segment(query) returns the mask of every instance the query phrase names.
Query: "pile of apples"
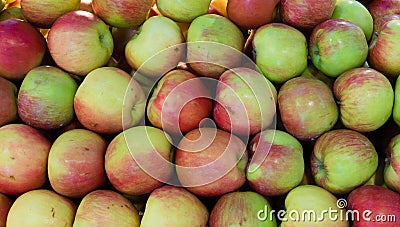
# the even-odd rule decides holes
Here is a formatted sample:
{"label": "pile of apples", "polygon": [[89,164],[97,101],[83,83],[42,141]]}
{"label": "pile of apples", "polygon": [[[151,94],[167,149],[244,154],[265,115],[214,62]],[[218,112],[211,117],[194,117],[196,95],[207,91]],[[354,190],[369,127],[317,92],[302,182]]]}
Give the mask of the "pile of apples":
{"label": "pile of apples", "polygon": [[[400,226],[400,79],[400,0],[184,0],[1,0],[0,10],[0,227],[43,226],[211,226]],[[331,217],[328,210],[343,214],[347,211],[370,212],[357,219]],[[313,210],[319,216],[313,220],[293,218],[293,211],[299,212]]]}

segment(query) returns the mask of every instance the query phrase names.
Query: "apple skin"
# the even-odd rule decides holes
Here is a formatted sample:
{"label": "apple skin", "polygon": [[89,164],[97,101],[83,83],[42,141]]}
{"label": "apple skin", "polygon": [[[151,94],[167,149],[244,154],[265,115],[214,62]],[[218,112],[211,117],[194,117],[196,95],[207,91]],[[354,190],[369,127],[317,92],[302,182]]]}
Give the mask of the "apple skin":
{"label": "apple skin", "polygon": [[[323,82],[314,78],[296,77],[286,82],[280,89],[278,96],[278,101],[281,119],[286,130],[298,139],[308,141],[316,139],[317,137],[333,128],[339,117],[339,112],[331,89]],[[318,125],[314,123],[318,121]]]}
{"label": "apple skin", "polygon": [[17,95],[18,91],[16,85],[13,83],[9,81],[4,78],[0,77],[0,127],[10,123],[14,122],[18,119],[17,110]]}
{"label": "apple skin", "polygon": [[228,226],[241,226],[264,227],[277,227],[276,218],[269,218],[264,221],[259,220],[257,217],[258,212],[261,210],[267,209],[269,212],[272,208],[267,199],[261,195],[255,192],[251,191],[246,191],[242,192],[232,192],[224,195],[219,198],[217,202],[214,206],[211,212],[209,220],[209,227]]}
{"label": "apple skin", "polygon": [[97,190],[91,192],[84,197],[81,201],[77,209],[73,226],[76,227],[105,226],[134,227],[139,227],[140,223],[140,218],[136,209],[133,205],[129,200],[118,193],[114,191],[108,190]]}
{"label": "apple skin", "polygon": [[59,1],[57,0],[21,0],[20,2],[22,13],[27,20],[31,23],[37,27],[44,28],[50,28],[51,26],[57,18],[69,12],[74,11],[79,9],[80,5],[80,0]]}
{"label": "apple skin", "polygon": [[384,181],[387,186],[391,189],[395,191],[400,192],[400,159],[399,161],[400,155],[400,145],[399,143],[400,139],[400,135],[396,135],[396,136],[392,138],[387,146],[386,151],[386,155],[384,173]]}
{"label": "apple skin", "polygon": [[29,71],[22,82],[18,95],[18,115],[25,123],[31,126],[42,129],[54,129],[59,128],[69,123],[74,116],[74,111],[73,104],[74,96],[78,86],[71,76],[57,67],[49,66],[39,66]]}
{"label": "apple skin", "polygon": [[336,79],[334,84],[333,91],[339,103],[342,123],[348,128],[361,132],[368,132],[373,131],[381,127],[390,117],[392,113],[394,97],[394,91],[388,79],[384,75],[373,69],[369,68],[357,68],[345,72]]}
{"label": "apple skin", "polygon": [[181,184],[194,194],[201,196],[218,196],[235,190],[241,187],[246,182],[245,173],[245,168],[248,159],[246,146],[238,137],[234,135],[216,128],[199,128],[188,132],[179,143],[175,153],[175,160],[177,176]]}
{"label": "apple skin", "polygon": [[340,19],[330,19],[323,22],[315,27],[312,32],[309,41],[309,51],[312,61],[316,68],[325,74],[332,77],[337,77],[344,72],[353,68],[359,67],[364,64],[368,54],[368,45],[363,30],[356,25],[348,21]]}
{"label": "apple skin", "polygon": [[269,23],[257,29],[252,43],[253,47],[256,52],[255,61],[257,65],[266,77],[272,82],[281,84],[290,79],[301,74],[307,68],[307,58],[308,52],[307,45],[307,41],[304,35],[296,29],[288,25],[280,23]]}
{"label": "apple skin", "polygon": [[154,90],[147,106],[147,115],[150,122],[153,126],[160,128],[167,132],[175,134],[180,133],[185,133],[199,127],[200,122],[209,116],[212,108],[212,102],[210,92],[202,82],[200,78],[187,71],[178,69],[171,71],[161,78]]}
{"label": "apple skin", "polygon": [[99,18],[95,15],[86,11],[79,10],[77,11],[69,12],[57,18],[51,27],[50,31],[47,38],[48,47],[51,55],[57,65],[66,71],[80,76],[84,76],[95,69],[105,65],[109,60],[112,54],[114,45],[111,33],[107,25]]}
{"label": "apple skin", "polygon": [[198,75],[214,78],[218,78],[227,68],[233,68],[238,66],[241,62],[243,56],[242,51],[244,47],[244,37],[240,29],[232,22],[228,18],[214,14],[207,14],[198,17],[192,21],[189,27],[187,35],[187,63],[189,63],[189,67]]}
{"label": "apple skin", "polygon": [[162,226],[166,227],[187,226],[191,226],[206,227],[209,215],[208,211],[204,204],[194,195],[183,188],[174,186],[163,186],[153,191],[149,196],[141,223],[140,227],[145,227]]}
{"label": "apple skin", "polygon": [[252,188],[259,193],[268,196],[275,196],[284,195],[292,189],[299,185],[303,178],[305,167],[303,156],[303,150],[302,146],[298,140],[286,132],[278,130],[266,130],[257,134],[251,141],[249,145],[250,148],[251,160],[248,164],[246,172],[246,176],[251,188]]}
{"label": "apple skin", "polygon": [[9,19],[19,19],[25,21],[27,21],[26,20],[22,13],[21,8],[17,7],[9,7],[1,11],[0,12],[0,21],[3,21]]}
{"label": "apple skin", "polygon": [[[354,211],[358,211],[360,214],[360,220],[354,220],[353,227],[368,227],[391,226],[398,226],[400,222],[398,218],[400,215],[400,195],[397,193],[384,187],[372,185],[360,187],[351,192],[347,198],[348,204],[348,208]],[[387,219],[391,215],[395,215],[396,219],[395,222],[391,221],[383,222],[378,222],[376,215],[385,215]],[[363,212],[366,216],[366,218],[362,218]]]}
{"label": "apple skin", "polygon": [[188,0],[184,1],[178,0],[157,0],[156,2],[158,10],[162,13],[161,14],[174,20],[178,22],[190,22],[199,16],[206,14],[208,11],[210,6],[211,0]]}
{"label": "apple skin", "polygon": [[40,65],[43,59],[46,49],[46,42],[43,36],[30,24],[24,21],[17,19],[8,19],[0,22],[0,45],[1,52],[0,53],[0,76],[10,80],[22,80],[25,76],[25,74],[35,67]]}
{"label": "apple skin", "polygon": [[52,191],[44,189],[28,191],[17,198],[11,207],[7,217],[7,226],[11,227],[30,226],[62,226],[71,227],[73,222],[76,209],[75,204],[70,200]]}
{"label": "apple skin", "polygon": [[115,137],[107,147],[105,159],[105,167],[108,178],[113,186],[120,192],[130,195],[142,195],[148,193],[161,186],[169,179],[172,174],[173,169],[169,162],[169,159],[172,146],[169,142],[169,140],[162,130],[149,126],[137,126],[128,129],[122,132]]}
{"label": "apple skin", "polygon": [[[281,227],[290,227],[294,226],[299,227],[308,227],[312,226],[315,227],[319,226],[324,227],[348,227],[349,225],[348,221],[344,217],[342,221],[340,218],[340,214],[346,215],[346,210],[343,208],[338,208],[337,203],[337,198],[332,194],[328,191],[320,187],[313,185],[301,185],[290,191],[286,197],[285,202],[285,207],[288,212],[286,212],[284,218],[289,221],[282,221]],[[315,211],[316,217],[320,220],[302,220],[301,216],[304,211]],[[328,213],[324,213],[323,221],[321,216],[323,211],[330,211],[328,210],[336,211],[336,214],[337,220],[333,220],[329,217]],[[299,220],[294,220],[289,216],[291,211],[295,211],[300,215]]]}
{"label": "apple skin", "polygon": [[272,21],[274,17],[275,9],[279,3],[279,0],[245,0],[247,1],[239,0],[228,0],[226,9],[228,18],[236,24],[241,27],[247,29],[254,29],[259,27]]}
{"label": "apple skin", "polygon": [[322,187],[335,194],[345,194],[368,181],[378,168],[378,155],[373,145],[367,137],[355,131],[347,129],[339,129],[327,132],[317,139],[316,143],[315,143],[311,160],[312,173],[317,184]]}
{"label": "apple skin", "polygon": [[142,89],[138,83],[127,73],[115,67],[101,67],[90,72],[79,86],[74,98],[74,107],[75,113],[78,119],[83,126],[88,129],[100,133],[113,134],[121,132],[124,128],[128,128],[138,124],[143,117],[145,112],[146,98]]}
{"label": "apple skin", "polygon": [[400,54],[400,19],[396,20],[391,20],[384,24],[379,32],[372,40],[369,47],[368,62],[371,67],[381,72],[386,76],[397,77],[400,73],[400,63],[398,57]]}
{"label": "apple skin", "polygon": [[45,183],[46,179],[47,160],[51,145],[50,141],[46,138],[37,130],[29,126],[22,124],[8,124],[0,128],[0,150],[0,193],[12,195],[17,195],[42,186]]}
{"label": "apple skin", "polygon": [[[129,65],[140,73],[152,77],[159,78],[166,73],[177,66],[184,52],[184,45],[178,45],[184,42],[183,36],[179,26],[172,20],[163,16],[153,16],[145,21],[139,28],[138,30],[127,43],[125,49],[125,53],[126,59]],[[161,37],[163,39],[156,39]]]}
{"label": "apple skin", "polygon": [[133,27],[137,26],[141,24],[145,21],[148,14],[152,5],[152,0],[117,0],[119,1],[111,0],[92,0],[92,6],[94,13],[102,19],[108,24],[114,27],[121,28],[126,28]]}
{"label": "apple skin", "polygon": [[372,0],[367,6],[368,9],[374,19],[375,20],[376,20],[390,14],[400,14],[400,1],[396,0]]}
{"label": "apple skin", "polygon": [[374,24],[373,19],[367,8],[361,3],[357,1],[353,0],[336,0],[335,8],[331,17],[332,18],[342,19],[347,20],[359,26],[363,31],[367,40],[371,40]]}
{"label": "apple skin", "polygon": [[0,193],[0,225],[1,227],[5,227],[6,225],[6,223],[7,215],[12,204],[12,200],[6,196]]}
{"label": "apple skin", "polygon": [[378,18],[375,20],[374,21],[374,33],[378,32],[379,33],[382,29],[385,23],[390,21],[393,20],[400,20],[400,14],[390,14],[382,17]]}

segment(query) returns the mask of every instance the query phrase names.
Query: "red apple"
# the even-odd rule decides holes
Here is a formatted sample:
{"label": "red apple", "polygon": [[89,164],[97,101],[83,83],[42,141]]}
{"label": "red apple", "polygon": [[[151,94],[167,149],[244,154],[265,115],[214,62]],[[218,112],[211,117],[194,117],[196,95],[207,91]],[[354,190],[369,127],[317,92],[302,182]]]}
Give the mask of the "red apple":
{"label": "red apple", "polygon": [[4,195],[0,193],[0,225],[1,227],[5,227],[6,225],[6,223],[7,215],[12,204],[12,203],[11,199]]}
{"label": "red apple", "polygon": [[16,195],[41,187],[45,183],[46,179],[47,158],[50,150],[51,144],[39,131],[29,126],[21,124],[9,124],[0,128],[0,193]]}
{"label": "red apple", "polygon": [[26,73],[35,67],[40,65],[44,56],[46,49],[46,42],[43,36],[29,23],[18,19],[8,19],[0,22],[0,64],[0,76],[12,80],[22,80],[25,76]]}
{"label": "red apple", "polygon": [[17,115],[17,87],[11,82],[1,77],[0,78],[0,127],[7,124],[11,123],[17,120],[18,116]]}
{"label": "red apple", "polygon": [[374,30],[375,34],[377,32],[379,33],[382,29],[385,23],[390,21],[393,20],[400,20],[400,14],[390,14],[382,17],[380,17],[374,20]]}
{"label": "red apple", "polygon": [[367,6],[368,9],[372,16],[374,20],[376,20],[390,14],[400,14],[400,1],[398,0],[372,0]]}

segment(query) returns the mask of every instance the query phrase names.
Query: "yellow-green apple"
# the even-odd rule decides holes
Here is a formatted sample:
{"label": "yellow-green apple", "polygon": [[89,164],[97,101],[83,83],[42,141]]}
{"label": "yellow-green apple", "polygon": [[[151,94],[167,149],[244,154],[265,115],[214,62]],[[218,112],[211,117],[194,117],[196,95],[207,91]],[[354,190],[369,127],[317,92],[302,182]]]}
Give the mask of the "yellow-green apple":
{"label": "yellow-green apple", "polygon": [[18,19],[9,19],[0,22],[0,50],[1,48],[0,57],[0,76],[10,80],[22,80],[28,71],[40,65],[43,59],[46,49],[46,42],[43,36],[29,23]]}
{"label": "yellow-green apple", "polygon": [[80,76],[84,76],[93,70],[106,64],[109,60],[112,54],[114,45],[111,33],[107,25],[99,18],[95,15],[86,11],[79,10],[77,11],[69,12],[57,18],[51,27],[50,31],[47,38],[48,47],[51,55],[57,65],[63,69],[69,72]]}
{"label": "yellow-green apple", "polygon": [[[287,131],[288,132],[300,140],[313,140],[333,128],[339,117],[339,112],[331,88],[323,82],[315,78],[307,78],[302,76],[290,80],[283,84],[278,93],[278,100],[280,115],[284,126]],[[314,123],[318,121],[318,125]]]}
{"label": "yellow-green apple", "polygon": [[0,193],[16,195],[41,187],[45,183],[46,179],[47,160],[51,145],[50,141],[37,130],[27,125],[21,124],[8,124],[0,128],[0,156]]}
{"label": "yellow-green apple", "polygon": [[228,0],[226,8],[227,13],[227,17],[239,26],[246,29],[254,29],[259,27],[270,22],[274,19],[275,9],[279,4],[279,0],[248,0],[244,1],[240,0]]}
{"label": "yellow-green apple", "polygon": [[316,26],[312,32],[309,41],[309,51],[312,61],[316,68],[323,72],[325,74],[332,77],[336,77],[348,70],[358,67],[364,64],[368,54],[368,45],[363,30],[358,26],[348,21],[340,19],[329,19]]}
{"label": "yellow-green apple", "polygon": [[355,131],[347,129],[338,129],[327,132],[317,139],[313,149],[313,153],[311,159],[312,173],[317,184],[322,187],[335,194],[345,194],[351,191],[355,188],[365,183],[376,172],[378,165],[378,155],[374,146],[367,137]]}
{"label": "yellow-green apple", "polygon": [[85,128],[100,133],[112,134],[121,132],[125,126],[126,128],[134,126],[143,118],[145,111],[145,107],[146,97],[140,85],[127,73],[115,67],[101,67],[90,72],[84,79],[78,88],[74,98],[74,108],[76,116]]}
{"label": "yellow-green apple", "polygon": [[140,223],[140,218],[138,213],[136,209],[133,205],[129,200],[118,193],[114,191],[108,190],[97,190],[89,193],[81,200],[76,212],[75,218],[73,224],[74,227],[108,226],[129,227],[139,227]]}
{"label": "yellow-green apple", "polygon": [[158,78],[177,66],[183,54],[185,46],[180,44],[184,42],[183,36],[179,26],[172,20],[163,16],[153,16],[147,20],[140,26],[138,30],[127,43],[125,49],[125,56],[127,61],[132,68],[139,71],[142,74]]}
{"label": "yellow-green apple", "polygon": [[232,68],[237,66],[241,63],[243,54],[241,52],[244,46],[244,37],[240,29],[231,21],[225,17],[214,14],[207,14],[198,17],[190,24],[187,35],[187,61],[191,69],[197,74],[208,77],[217,78],[228,68]]}
{"label": "yellow-green apple", "polygon": [[399,161],[400,155],[400,135],[396,135],[396,136],[392,138],[386,149],[386,154],[384,174],[384,181],[387,186],[392,189],[400,193],[400,159]]}
{"label": "yellow-green apple", "polygon": [[252,135],[257,133],[274,123],[276,110],[277,91],[272,83],[259,72],[248,68],[241,67],[228,70],[223,73],[220,77],[217,86],[213,116],[216,123],[219,127],[229,132],[241,135]]}
{"label": "yellow-green apple", "polygon": [[72,226],[76,209],[76,205],[70,200],[52,191],[44,189],[39,189],[26,192],[18,197],[10,208],[7,218],[7,226],[11,227],[30,226],[61,226],[70,227]]}
{"label": "yellow-green apple", "polygon": [[251,157],[246,172],[246,176],[251,188],[253,188],[258,193],[269,196],[276,196],[283,195],[298,185],[302,180],[304,173],[305,166],[303,156],[303,150],[302,146],[298,140],[286,132],[278,130],[266,130],[257,134],[251,141],[249,145],[250,153]]}
{"label": "yellow-green apple", "polygon": [[388,22],[392,20],[400,20],[400,14],[390,14],[376,19],[375,21],[374,19],[374,33],[378,32],[379,33],[382,29],[382,28],[386,22]]}
{"label": "yellow-green apple", "polygon": [[376,20],[390,14],[400,14],[400,1],[398,0],[372,0],[367,6],[368,9],[372,16],[374,20]]}
{"label": "yellow-green apple", "polygon": [[6,223],[7,215],[12,204],[12,200],[6,196],[0,193],[0,225],[1,227],[5,227],[6,225]]}
{"label": "yellow-green apple", "polygon": [[333,91],[339,103],[340,109],[340,118],[343,124],[348,128],[361,132],[368,132],[373,131],[381,127],[390,117],[392,113],[394,97],[394,92],[390,82],[382,73],[370,68],[354,68],[356,69],[349,70],[339,76],[335,81]]}
{"label": "yellow-green apple", "polygon": [[104,158],[107,145],[104,139],[99,135],[91,131],[84,129],[74,129],[61,134],[53,143],[49,153],[48,162],[48,175],[49,181],[53,189],[58,193],[65,196],[77,198],[81,198],[91,191],[92,191],[100,186],[105,182],[106,178],[104,167]]}
{"label": "yellow-green apple", "polygon": [[261,195],[255,192],[251,191],[242,191],[240,192],[232,192],[221,196],[213,207],[210,215],[209,222],[209,227],[230,226],[274,227],[278,226],[277,225],[275,216],[269,217],[264,220],[260,220],[261,215],[257,215],[265,210],[269,211],[273,210],[267,199]]}
{"label": "yellow-green apple", "polygon": [[395,19],[387,22],[383,25],[378,33],[372,39],[369,47],[368,62],[371,67],[381,72],[387,76],[397,77],[400,73],[400,62],[398,58],[400,54],[400,19]]}
{"label": "yellow-green apple", "polygon": [[290,191],[285,199],[285,206],[286,210],[282,216],[279,216],[279,212],[277,218],[282,221],[281,227],[288,227],[292,226],[301,227],[326,227],[330,226],[335,227],[348,227],[349,223],[346,217],[346,209],[340,204],[335,196],[328,191],[320,187],[313,185],[301,185]]}
{"label": "yellow-green apple", "polygon": [[348,208],[353,211],[353,213],[357,212],[358,214],[354,220],[353,227],[369,227],[392,226],[400,226],[400,221],[398,218],[400,215],[400,195],[397,193],[384,187],[372,185],[367,186],[359,187],[351,192],[347,198],[348,202]]}
{"label": "yellow-green apple", "polygon": [[393,111],[392,115],[395,122],[399,127],[400,125],[400,81],[399,76],[396,80],[395,84],[394,93],[394,98]]}
{"label": "yellow-green apple", "polygon": [[58,1],[60,0],[21,0],[20,2],[22,13],[27,20],[31,23],[37,27],[44,28],[50,28],[51,26],[57,18],[69,12],[74,11],[79,9],[80,5],[80,0]]}
{"label": "yellow-green apple", "polygon": [[191,226],[206,227],[209,215],[209,213],[205,205],[194,195],[183,188],[174,186],[163,186],[153,191],[148,198],[140,227],[145,227],[162,226],[166,227],[187,226]]}
{"label": "yellow-green apple", "polygon": [[196,195],[203,196],[218,196],[235,190],[239,188],[244,184],[246,179],[245,174],[245,169],[248,159],[246,146],[238,137],[234,135],[216,128],[198,128],[187,133],[178,144],[175,155],[175,160],[177,176],[181,184]]}
{"label": "yellow-green apple", "polygon": [[198,128],[201,121],[209,116],[212,108],[212,101],[210,92],[200,78],[188,71],[177,69],[170,72],[163,76],[156,86],[148,103],[147,108],[147,116],[151,124],[156,127],[160,128],[172,134],[186,133],[196,128]]}
{"label": "yellow-green apple", "polygon": [[173,170],[172,166],[169,160],[171,153],[172,146],[167,135],[160,129],[149,126],[137,126],[128,129],[122,132],[115,137],[107,147],[105,159],[105,168],[108,178],[113,186],[119,191],[129,195],[140,195],[148,193],[161,186],[171,177]]}
{"label": "yellow-green apple", "polygon": [[152,5],[152,0],[92,0],[92,6],[94,13],[102,19],[108,24],[114,27],[125,28],[133,27],[137,26],[141,24],[145,21],[148,14]]}
{"label": "yellow-green apple", "polygon": [[336,0],[327,0],[323,1],[313,0],[281,0],[280,9],[281,16],[284,22],[297,28],[304,30],[309,30],[313,28],[317,25],[329,19],[334,11],[335,5]]}
{"label": "yellow-green apple", "polygon": [[18,91],[16,85],[13,83],[9,81],[4,78],[0,77],[0,127],[13,122],[17,120],[18,119],[17,110],[17,95]]}
{"label": "yellow-green apple", "polygon": [[0,12],[0,21],[3,21],[9,19],[18,19],[26,21],[22,13],[21,8],[17,7],[10,7],[5,9],[1,11]]}
{"label": "yellow-green apple", "polygon": [[368,40],[372,37],[373,27],[374,26],[373,19],[367,8],[361,3],[355,0],[336,0],[335,8],[331,17],[332,18],[342,19],[347,20],[359,26],[363,31],[367,40]]}
{"label": "yellow-green apple", "polygon": [[255,51],[255,62],[267,79],[268,78],[271,82],[282,83],[292,78],[301,74],[307,68],[307,58],[308,52],[307,45],[307,41],[304,35],[296,29],[288,25],[280,23],[271,23],[260,27],[256,31],[252,44]]}
{"label": "yellow-green apple", "polygon": [[53,66],[39,66],[29,71],[23,80],[18,93],[18,115],[25,123],[31,126],[42,129],[55,129],[64,126],[70,122],[74,116],[74,110],[73,106],[74,96],[78,86],[74,80],[69,74],[58,68]]}
{"label": "yellow-green apple", "polygon": [[174,20],[180,22],[190,22],[199,16],[206,14],[208,12],[211,0],[188,0],[184,1],[176,0],[157,0],[156,2],[158,10],[162,13],[161,14]]}

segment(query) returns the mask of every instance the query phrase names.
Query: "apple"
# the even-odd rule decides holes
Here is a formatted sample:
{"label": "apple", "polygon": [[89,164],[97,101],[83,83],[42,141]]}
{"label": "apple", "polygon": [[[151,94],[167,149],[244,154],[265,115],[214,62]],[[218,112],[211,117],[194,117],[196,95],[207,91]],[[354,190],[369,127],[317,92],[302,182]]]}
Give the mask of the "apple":
{"label": "apple", "polygon": [[40,65],[44,56],[46,49],[46,42],[43,36],[30,24],[24,21],[17,19],[9,19],[0,22],[0,45],[1,52],[0,53],[0,76],[10,80],[22,80],[27,72]]}
{"label": "apple", "polygon": [[374,21],[374,33],[379,33],[382,29],[385,23],[390,21],[393,20],[400,20],[400,14],[391,14],[378,18],[375,20]]}
{"label": "apple", "polygon": [[161,226],[165,227],[188,226],[206,227],[209,215],[208,211],[204,204],[194,195],[183,188],[172,186],[163,186],[153,191],[150,195],[147,201],[146,206],[141,223],[140,227],[146,227]]}
{"label": "apple", "polygon": [[17,110],[17,95],[18,91],[16,85],[13,83],[1,77],[0,78],[0,127],[16,121],[18,119]]}
{"label": "apple", "polygon": [[44,189],[39,189],[27,192],[18,197],[10,208],[7,218],[7,226],[11,227],[30,226],[60,226],[71,227],[73,222],[76,209],[75,204],[70,200],[52,191]]}
{"label": "apple", "polygon": [[86,11],[79,10],[77,11],[69,12],[57,18],[51,27],[47,40],[49,50],[52,57],[58,66],[69,72],[80,76],[84,76],[95,69],[105,65],[109,60],[112,54],[114,45],[111,33],[107,25],[99,18],[95,15]]}
{"label": "apple", "polygon": [[138,26],[144,22],[149,12],[152,5],[152,0],[92,0],[92,6],[94,13],[102,19],[108,24],[114,27],[122,28],[126,28]]}
{"label": "apple", "polygon": [[400,224],[398,218],[400,215],[400,195],[397,193],[383,187],[379,186],[371,185],[360,187],[351,192],[347,198],[348,202],[348,208],[354,212],[357,212],[359,217],[354,220],[353,227],[368,227],[391,226],[396,226]]}
{"label": "apple", "polygon": [[312,61],[316,68],[325,74],[332,77],[336,77],[348,70],[358,67],[364,64],[368,54],[368,45],[363,30],[358,26],[348,21],[340,19],[329,19],[316,26],[312,31],[309,42],[309,51]]}
{"label": "apple", "polygon": [[340,227],[348,227],[349,223],[345,216],[347,210],[340,206],[336,197],[328,191],[320,187],[313,185],[301,185],[290,191],[285,199],[285,205],[286,211],[280,216],[278,211],[278,219],[282,220],[281,227],[287,227],[291,226],[302,227],[316,226],[327,227],[331,226]]}
{"label": "apple", "polygon": [[133,69],[144,75],[159,78],[166,73],[177,66],[183,54],[185,45],[183,45],[184,39],[181,30],[175,21],[163,16],[153,16],[144,22],[139,29],[126,44],[125,51],[126,60]]}
{"label": "apple", "polygon": [[236,190],[242,186],[246,182],[245,172],[245,168],[248,159],[246,146],[238,137],[234,135],[216,128],[198,128],[187,133],[180,141],[175,152],[175,160],[177,176],[181,184],[194,194],[201,196],[218,196]]}
{"label": "apple", "polygon": [[276,227],[277,225],[276,220],[274,216],[265,220],[260,220],[258,214],[266,209],[269,210],[273,210],[267,199],[261,195],[255,192],[251,191],[244,191],[242,192],[234,192],[228,193],[220,197],[212,209],[209,220],[209,227],[228,226],[237,226],[268,227]]}
{"label": "apple", "polygon": [[180,22],[190,22],[199,16],[206,14],[208,12],[211,0],[188,0],[184,1],[176,0],[156,0],[157,7],[161,14],[174,20]]}
{"label": "apple", "polygon": [[[286,130],[295,137],[301,140],[313,140],[333,128],[338,119],[339,113],[332,91],[325,83],[315,78],[296,77],[286,82],[280,89],[278,96],[278,101],[281,119]],[[318,121],[318,125],[314,123]]]}
{"label": "apple", "polygon": [[0,193],[0,226],[5,227],[6,225],[6,223],[7,215],[12,204],[12,203],[11,199],[4,195]]}
{"label": "apple", "polygon": [[335,80],[333,91],[340,104],[340,117],[343,124],[348,128],[361,132],[368,132],[373,131],[381,127],[390,117],[392,113],[394,94],[393,89],[388,79],[384,75],[373,69],[369,68],[357,68],[345,72]]}
{"label": "apple", "polygon": [[244,1],[240,0],[228,0],[226,8],[227,13],[227,17],[239,26],[246,29],[254,29],[271,22],[274,18],[275,14],[275,10],[279,4],[279,0],[248,0]]}
{"label": "apple", "polygon": [[109,180],[114,187],[121,192],[130,195],[142,195],[148,193],[161,186],[172,176],[173,166],[170,164],[169,159],[172,146],[167,135],[160,129],[149,126],[137,126],[128,129],[116,136],[110,143],[106,151],[105,162],[105,169]]}
{"label": "apple", "polygon": [[319,24],[327,20],[331,17],[335,7],[336,0],[327,0],[323,1],[315,0],[281,0],[280,10],[281,16],[284,22],[290,25],[303,30],[310,30]]}
{"label": "apple", "polygon": [[400,148],[399,143],[400,139],[400,135],[396,135],[396,136],[392,138],[386,149],[386,155],[384,173],[384,181],[387,186],[395,191],[399,192],[400,194],[400,164],[399,160],[400,156]]}
{"label": "apple", "polygon": [[80,5],[80,0],[59,1],[57,0],[21,0],[20,2],[22,13],[27,20],[34,25],[41,28],[50,28],[57,18],[65,14],[79,9]]}
{"label": "apple", "polygon": [[265,76],[267,78],[272,82],[281,84],[290,79],[301,74],[307,68],[307,58],[308,52],[307,45],[307,41],[304,35],[296,29],[288,25],[280,23],[269,23],[257,29],[252,44],[255,51],[255,62]]}
{"label": "apple", "polygon": [[192,21],[188,30],[187,37],[187,55],[186,62],[189,63],[189,67],[198,75],[214,78],[218,78],[227,68],[232,68],[237,66],[241,63],[243,55],[242,51],[244,46],[244,37],[241,31],[235,24],[225,17],[214,14],[207,14],[198,17]]}
{"label": "apple", "polygon": [[75,93],[78,87],[76,83],[69,74],[56,67],[50,66],[39,66],[29,71],[21,84],[18,95],[18,116],[27,124],[34,127],[44,129],[54,129],[59,128],[69,123],[72,119],[74,115],[73,102]]}
{"label": "apple", "polygon": [[353,0],[336,0],[335,8],[331,17],[332,18],[342,19],[347,20],[359,26],[363,31],[367,40],[371,40],[374,24],[373,19],[367,8],[361,3],[357,1]]}
{"label": "apple", "polygon": [[400,126],[400,81],[399,76],[396,80],[394,89],[394,99],[393,110],[393,114],[392,112],[393,119],[398,126]]}
{"label": "apple", "polygon": [[345,194],[351,191],[355,188],[363,184],[370,179],[377,169],[378,165],[378,155],[373,145],[367,137],[355,131],[347,129],[338,129],[327,132],[318,138],[314,146],[311,159],[312,173],[317,184],[322,187],[335,194]]}
{"label": "apple", "polygon": [[75,113],[78,119],[83,126],[88,129],[100,133],[113,134],[121,132],[124,127],[128,128],[138,124],[144,115],[146,102],[146,98],[143,91],[138,83],[127,73],[115,67],[101,67],[90,72],[84,79],[78,88],[74,98],[74,107]]}
{"label": "apple", "polygon": [[400,52],[400,19],[396,20],[391,20],[386,23],[381,27],[379,32],[372,40],[369,47],[368,62],[371,67],[381,72],[387,76],[397,77],[400,73],[400,62],[398,59]]}
{"label": "apple", "polygon": [[1,11],[0,12],[0,21],[3,21],[9,19],[19,19],[25,21],[27,21],[26,20],[22,13],[21,8],[17,7],[9,7]]}
{"label": "apple", "polygon": [[240,135],[252,135],[257,133],[274,123],[276,110],[277,91],[272,83],[259,72],[248,68],[241,67],[225,71],[220,77],[217,86],[213,115],[216,123],[219,127],[227,131]]}
{"label": "apple", "polygon": [[303,178],[305,166],[303,156],[303,150],[302,146],[298,140],[286,132],[278,130],[266,130],[257,134],[250,142],[249,146],[251,158],[246,171],[246,176],[251,188],[252,188],[259,193],[268,196],[275,196],[284,195],[292,189],[299,185]]}
{"label": "apple", "polygon": [[46,177],[47,160],[51,145],[50,141],[46,138],[37,130],[29,126],[22,124],[8,124],[0,128],[0,156],[0,193],[15,195],[21,194],[30,190],[41,187],[46,181]]}
{"label": "apple", "polygon": [[199,127],[200,122],[209,116],[212,108],[212,102],[209,90],[205,86],[200,78],[187,71],[178,69],[171,71],[161,78],[154,90],[147,106],[147,117],[152,125],[174,134],[185,133]]}
{"label": "apple", "polygon": [[84,197],[81,201],[77,209],[73,225],[74,227],[107,226],[130,227],[139,227],[140,223],[140,218],[136,209],[133,205],[129,200],[118,193],[114,191],[108,190],[97,190],[91,192]]}
{"label": "apple", "polygon": [[400,14],[400,1],[398,0],[372,0],[367,6],[368,9],[374,19],[375,20],[376,20],[390,14]]}

